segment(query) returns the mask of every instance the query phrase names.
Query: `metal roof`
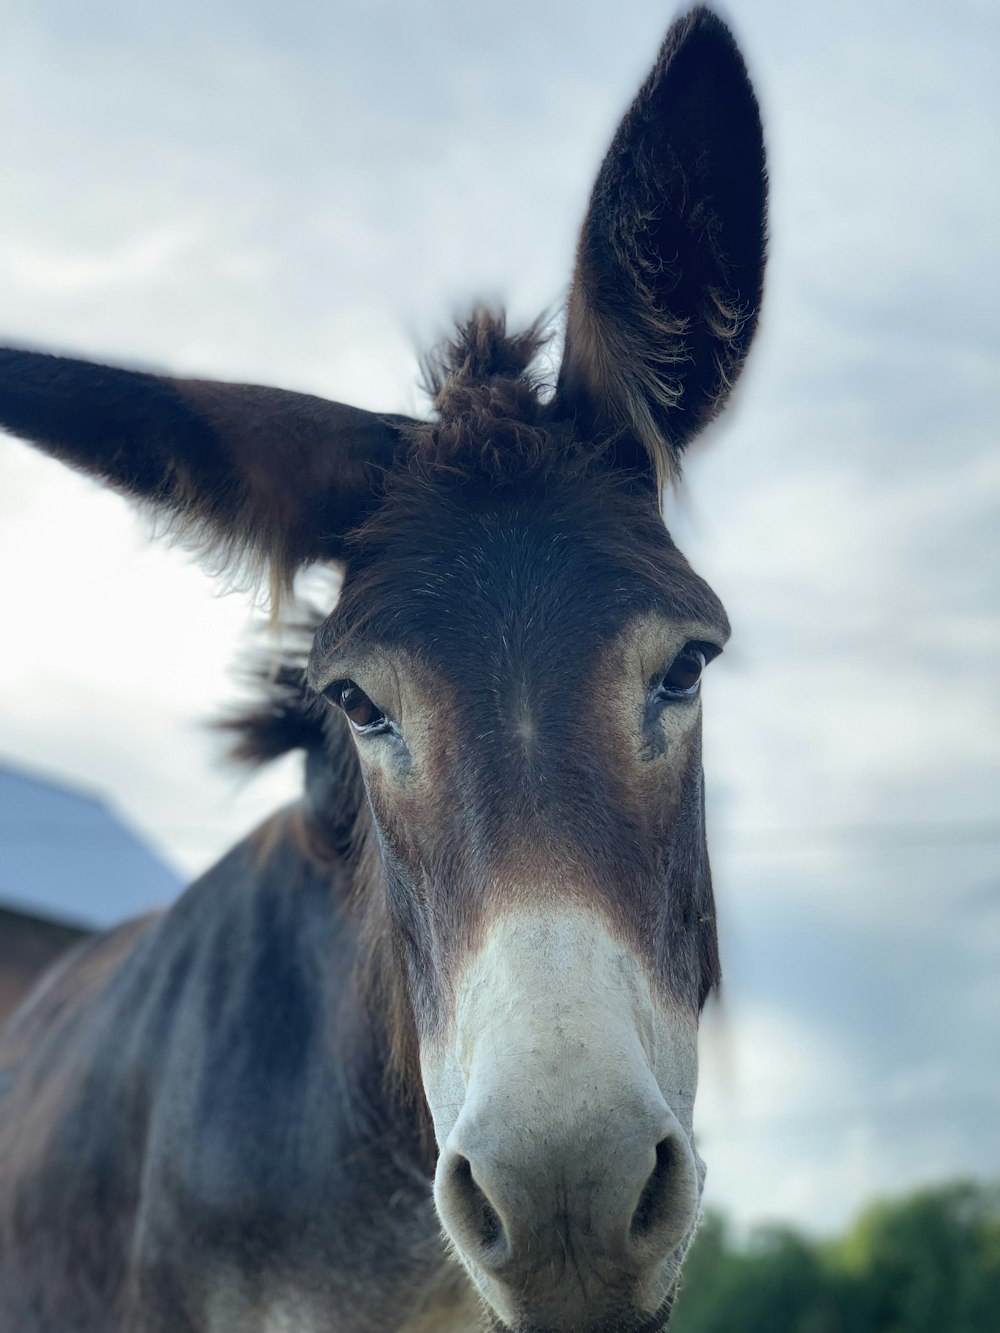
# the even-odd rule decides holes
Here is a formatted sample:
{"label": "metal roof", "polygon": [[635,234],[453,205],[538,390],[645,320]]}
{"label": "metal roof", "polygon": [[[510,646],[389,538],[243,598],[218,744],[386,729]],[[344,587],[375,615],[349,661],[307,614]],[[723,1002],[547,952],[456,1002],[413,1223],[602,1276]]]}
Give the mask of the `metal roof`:
{"label": "metal roof", "polygon": [[105,927],[173,900],[183,887],[182,877],[136,834],[100,795],[0,761],[0,903],[21,911],[89,927]]}

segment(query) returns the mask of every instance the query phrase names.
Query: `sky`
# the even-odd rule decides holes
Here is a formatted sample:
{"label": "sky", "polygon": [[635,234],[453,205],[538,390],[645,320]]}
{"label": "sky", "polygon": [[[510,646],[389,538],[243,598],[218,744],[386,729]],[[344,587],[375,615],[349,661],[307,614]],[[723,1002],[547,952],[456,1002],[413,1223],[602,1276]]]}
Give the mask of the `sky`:
{"label": "sky", "polygon": [[[728,9],[762,100],[772,183],[770,266],[760,336],[732,407],[693,453],[683,488],[667,500],[671,532],[726,603],[736,633],[705,685],[706,768],[726,986],[705,1024],[697,1130],[709,1165],[708,1198],[742,1222],[777,1218],[829,1231],[867,1198],[958,1174],[1000,1175],[1000,692],[997,688],[1000,479],[996,237],[1000,232],[1000,9],[984,0],[819,4],[732,0]],[[279,384],[376,409],[421,413],[416,356],[477,298],[505,301],[514,324],[560,307],[592,178],[618,120],[651,63],[673,11],[645,0],[506,5],[257,3],[2,1],[0,340],[174,372]],[[0,657],[0,757],[101,790],[170,863],[194,875],[297,787],[294,759],[251,781],[230,772],[205,721],[240,694],[237,664],[261,619],[246,592],[221,590],[182,552],[157,545],[125,503],[8,438],[0,438],[0,575],[5,645]]]}

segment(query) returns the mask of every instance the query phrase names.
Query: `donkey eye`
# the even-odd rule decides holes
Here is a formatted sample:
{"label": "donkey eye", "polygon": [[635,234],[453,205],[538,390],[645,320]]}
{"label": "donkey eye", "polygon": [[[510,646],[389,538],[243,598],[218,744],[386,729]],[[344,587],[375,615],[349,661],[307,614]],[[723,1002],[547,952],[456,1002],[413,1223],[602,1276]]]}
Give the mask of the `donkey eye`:
{"label": "donkey eye", "polygon": [[657,690],[658,696],[665,699],[673,699],[690,697],[697,693],[706,661],[705,653],[695,645],[689,644],[677,656],[664,675]]}
{"label": "donkey eye", "polygon": [[335,682],[324,691],[327,698],[342,710],[355,730],[369,733],[384,730],[388,725],[388,720],[384,714],[355,682],[348,680]]}

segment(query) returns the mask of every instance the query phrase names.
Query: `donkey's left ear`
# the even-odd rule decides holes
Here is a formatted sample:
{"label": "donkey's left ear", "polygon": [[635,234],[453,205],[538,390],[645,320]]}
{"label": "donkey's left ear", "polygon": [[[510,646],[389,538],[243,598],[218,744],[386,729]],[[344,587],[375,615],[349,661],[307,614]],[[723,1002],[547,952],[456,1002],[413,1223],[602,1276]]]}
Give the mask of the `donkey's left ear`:
{"label": "donkey's left ear", "polygon": [[175,379],[24,350],[0,350],[0,425],[70,465],[93,476],[140,503],[167,516],[171,529],[188,538],[216,564],[267,566],[277,584],[287,582],[300,564],[343,557],[347,533],[363,521],[377,496],[382,473],[392,464],[408,422],[304,394],[259,386]]}
{"label": "donkey's left ear", "polygon": [[653,70],[621,124],[598,176],[581,236],[568,309],[565,351],[553,409],[573,416],[588,434],[616,436],[619,456],[651,465],[661,483],[676,471],[681,450],[722,405],[741,370],[756,327],[765,263],[766,177],[762,130],[757,103],[739,49],[724,22],[700,6],[671,26]]}

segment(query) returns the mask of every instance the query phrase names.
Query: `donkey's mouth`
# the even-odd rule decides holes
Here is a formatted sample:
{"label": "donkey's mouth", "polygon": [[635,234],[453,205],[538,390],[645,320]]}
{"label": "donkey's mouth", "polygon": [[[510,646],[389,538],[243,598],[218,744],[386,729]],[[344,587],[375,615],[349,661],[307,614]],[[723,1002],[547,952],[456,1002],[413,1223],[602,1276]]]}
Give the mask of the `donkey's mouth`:
{"label": "donkey's mouth", "polygon": [[523,1320],[512,1326],[505,1323],[492,1314],[488,1325],[490,1333],[665,1333],[668,1327],[678,1285],[676,1280],[665,1301],[655,1314],[622,1312],[621,1314],[602,1317],[592,1323],[582,1323],[578,1320],[566,1325],[538,1325]]}

